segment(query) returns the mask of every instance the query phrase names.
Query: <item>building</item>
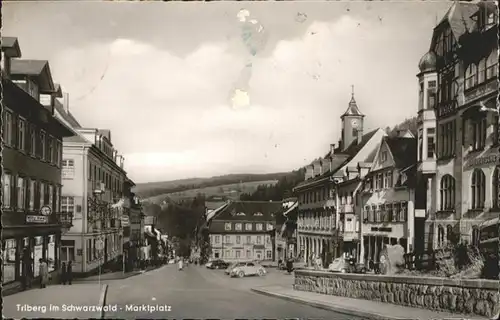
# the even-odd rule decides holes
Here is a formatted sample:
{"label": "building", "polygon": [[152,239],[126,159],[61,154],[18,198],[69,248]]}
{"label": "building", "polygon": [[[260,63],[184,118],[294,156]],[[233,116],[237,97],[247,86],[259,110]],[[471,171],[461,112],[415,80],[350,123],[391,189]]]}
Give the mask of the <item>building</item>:
{"label": "building", "polygon": [[341,116],[342,129],[341,138],[337,148],[334,143],[330,145],[330,150],[324,158],[316,160],[306,168],[305,181],[296,186],[294,190],[299,202],[298,233],[298,243],[305,262],[309,261],[312,255],[321,256],[323,262],[326,266],[333,258],[341,255],[344,249],[343,242],[349,242],[353,232],[345,233],[338,226],[352,225],[356,226],[355,215],[352,204],[349,200],[350,193],[353,186],[346,182],[357,177],[353,170],[359,162],[365,162],[371,158],[377,149],[382,137],[386,135],[382,129],[377,129],[364,133],[364,116],[360,111],[353,93],[346,112]]}
{"label": "building", "polygon": [[412,252],[416,240],[423,241],[423,239],[415,239],[414,229],[416,172],[417,168],[417,139],[398,136],[396,137],[383,137],[369,172],[364,176],[360,196],[360,207],[363,213],[363,217],[360,230],[361,238],[358,262],[367,263],[368,261],[379,262],[379,256],[385,244],[393,245],[398,244],[402,245],[406,252]]}
{"label": "building", "polygon": [[73,214],[73,226],[63,238],[63,259],[73,260],[73,272],[81,276],[99,271],[112,265],[118,267],[122,265],[123,239],[122,217],[124,213],[124,189],[127,178],[124,168],[124,158],[118,154],[111,141],[111,131],[92,128],[83,128],[69,111],[67,95],[64,104],[56,104],[56,116],[64,123],[71,127],[76,134],[63,140],[62,178],[64,186],[62,190],[62,211]]}
{"label": "building", "polygon": [[39,258],[47,259],[50,273],[54,275],[60,269],[61,253],[61,235],[72,225],[71,216],[64,214],[60,205],[61,201],[62,139],[72,135],[71,130],[54,117],[54,103],[60,94],[52,78],[48,61],[35,60],[19,60],[21,53],[17,38],[9,37],[2,37],[1,42],[2,64],[1,77],[3,94],[2,99],[2,132],[3,136],[2,165],[2,274],[3,290],[16,290],[21,280],[25,279],[27,266],[33,271],[35,278],[39,275]]}
{"label": "building", "polygon": [[[124,250],[126,257],[126,262],[129,269],[136,265],[141,256],[141,247],[145,246],[145,234],[144,236],[145,225],[143,207],[138,197],[130,189],[136,185],[131,179],[127,178],[125,181],[124,194],[125,204],[124,202],[125,213],[129,218],[129,241],[124,243]],[[126,229],[124,226],[124,236],[126,233]]]}
{"label": "building", "polygon": [[274,230],[275,215],[282,210],[282,202],[250,201],[230,201],[221,208],[214,211],[208,218],[210,221],[208,225],[213,259],[223,259],[228,261],[235,260],[272,260],[273,256],[273,248],[269,231]]}
{"label": "building", "polygon": [[288,198],[283,200],[282,211],[275,215],[275,233],[273,237],[274,239],[274,261],[281,260],[283,261],[291,257],[297,257],[298,252],[297,243],[297,228],[298,206],[298,202],[296,198]]}
{"label": "building", "polygon": [[[435,103],[436,154],[429,153],[429,143],[423,143],[424,148],[418,174],[427,178],[427,194],[434,195],[431,201],[417,204],[419,209],[423,208],[427,217],[425,228],[427,248],[434,249],[444,245],[448,242],[462,240],[474,244],[478,243],[478,228],[483,221],[499,216],[498,194],[499,186],[498,177],[500,158],[498,151],[499,134],[497,97],[498,93],[498,47],[496,31],[498,26],[498,16],[495,3],[483,1],[472,3],[455,2],[434,30],[429,52],[421,59],[419,81],[425,85],[432,86],[436,80],[437,99],[434,103],[432,96],[427,96],[431,105],[422,112],[422,123],[428,123],[431,129],[431,106]],[[422,124],[422,138],[429,141],[427,128]],[[434,174],[432,157],[424,159],[426,153],[436,157],[436,168]]]}

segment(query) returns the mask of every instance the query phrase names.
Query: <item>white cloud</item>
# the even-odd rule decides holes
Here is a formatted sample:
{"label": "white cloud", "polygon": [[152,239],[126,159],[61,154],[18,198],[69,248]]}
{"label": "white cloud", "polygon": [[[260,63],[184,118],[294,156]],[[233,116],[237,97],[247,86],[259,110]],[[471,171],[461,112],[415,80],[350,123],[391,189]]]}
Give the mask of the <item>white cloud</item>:
{"label": "white cloud", "polygon": [[[395,75],[394,71],[388,76],[380,73],[381,66],[375,65],[371,56],[379,54],[374,48],[380,47],[375,34],[369,34],[375,40],[366,40],[365,36],[373,27],[346,16],[333,23],[312,23],[300,38],[279,41],[269,57],[256,57],[253,61],[249,85],[236,97],[239,108],[231,108],[230,97],[248,60],[248,56],[237,56],[229,50],[229,43],[203,43],[187,57],[180,57],[151,45],[124,38],[108,43],[97,43],[91,46],[64,50],[51,62],[54,75],[71,95],[71,109],[83,125],[112,129],[115,146],[125,154],[127,167],[135,180],[157,180],[198,175],[222,174],[228,170],[244,171],[243,167],[265,165],[270,171],[293,169],[326,152],[329,144],[338,138],[340,130],[340,115],[345,109],[350,98],[350,84],[360,84],[357,95],[361,110],[366,113],[372,124],[382,125],[412,113],[412,106],[388,106],[392,112],[382,120],[377,109],[392,104],[390,93],[399,89],[409,93],[410,97],[399,97],[398,103],[412,103],[413,88],[403,87],[409,83],[398,80],[389,87],[383,87],[380,83]],[[401,59],[400,63],[407,63],[407,59]],[[403,77],[405,70],[398,70]]]}

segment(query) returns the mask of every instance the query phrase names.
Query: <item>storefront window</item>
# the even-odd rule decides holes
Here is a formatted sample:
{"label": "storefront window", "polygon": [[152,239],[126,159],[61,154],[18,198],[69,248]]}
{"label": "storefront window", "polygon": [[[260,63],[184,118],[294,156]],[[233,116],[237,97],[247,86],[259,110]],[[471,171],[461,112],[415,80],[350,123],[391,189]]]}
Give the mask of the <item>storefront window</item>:
{"label": "storefront window", "polygon": [[35,277],[39,275],[39,267],[40,263],[39,260],[43,258],[43,238],[42,236],[38,236],[33,239],[35,240],[34,247],[34,273]]}
{"label": "storefront window", "polygon": [[63,262],[70,261],[74,261],[75,259],[75,240],[62,240],[61,245],[61,261]]}
{"label": "storefront window", "polygon": [[55,235],[50,235],[48,241],[46,257],[47,257],[48,268],[49,272],[54,271],[55,269],[55,243]]}
{"label": "storefront window", "polygon": [[16,241],[13,239],[8,239],[2,242],[3,256],[2,257],[3,261],[2,266],[3,284],[8,283],[14,281],[16,277],[15,275],[16,253]]}

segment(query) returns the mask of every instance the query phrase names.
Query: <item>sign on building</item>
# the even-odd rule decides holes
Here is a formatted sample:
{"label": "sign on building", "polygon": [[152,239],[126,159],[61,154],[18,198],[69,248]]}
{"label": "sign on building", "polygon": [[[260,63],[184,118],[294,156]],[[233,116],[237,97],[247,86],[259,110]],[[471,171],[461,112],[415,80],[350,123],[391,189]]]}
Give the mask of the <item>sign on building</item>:
{"label": "sign on building", "polygon": [[34,215],[27,215],[26,218],[26,222],[29,223],[48,223],[49,221],[48,216]]}

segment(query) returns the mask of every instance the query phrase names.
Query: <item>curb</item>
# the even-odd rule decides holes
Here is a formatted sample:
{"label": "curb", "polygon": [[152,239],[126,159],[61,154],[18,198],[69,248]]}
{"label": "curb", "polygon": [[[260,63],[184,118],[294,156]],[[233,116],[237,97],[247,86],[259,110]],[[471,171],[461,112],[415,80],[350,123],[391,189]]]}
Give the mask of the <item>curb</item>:
{"label": "curb", "polygon": [[400,318],[388,316],[370,312],[366,312],[357,310],[349,309],[337,306],[333,306],[325,304],[320,302],[308,301],[298,298],[290,296],[283,294],[276,293],[265,290],[255,288],[251,288],[251,291],[260,294],[273,297],[280,298],[285,300],[299,303],[322,309],[344,314],[372,320],[405,320],[405,318]]}
{"label": "curb", "polygon": [[104,319],[105,311],[104,312],[104,307],[106,303],[106,298],[108,287],[108,285],[107,284],[103,284],[102,287],[99,300],[99,305],[101,308],[100,315],[100,319]]}

